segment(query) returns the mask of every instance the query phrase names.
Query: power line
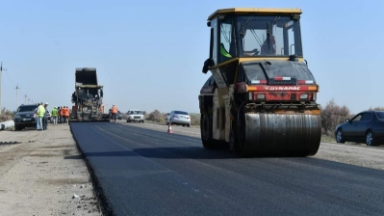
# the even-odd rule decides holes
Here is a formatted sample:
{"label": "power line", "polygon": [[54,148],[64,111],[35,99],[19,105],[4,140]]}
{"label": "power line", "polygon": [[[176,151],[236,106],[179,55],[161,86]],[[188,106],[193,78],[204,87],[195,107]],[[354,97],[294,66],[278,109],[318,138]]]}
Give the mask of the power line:
{"label": "power line", "polygon": [[12,85],[14,85],[12,80],[9,75],[8,71],[7,73],[5,73],[7,76]]}

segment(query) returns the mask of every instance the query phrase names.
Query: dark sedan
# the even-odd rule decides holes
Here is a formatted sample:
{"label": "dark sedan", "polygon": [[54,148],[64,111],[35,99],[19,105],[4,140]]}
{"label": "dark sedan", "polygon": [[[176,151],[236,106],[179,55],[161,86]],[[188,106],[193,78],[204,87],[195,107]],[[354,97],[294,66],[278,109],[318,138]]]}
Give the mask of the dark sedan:
{"label": "dark sedan", "polygon": [[384,139],[384,111],[365,111],[355,115],[351,120],[347,119],[344,123],[337,125],[334,132],[337,143],[344,143],[345,141],[360,142],[365,142],[369,146],[375,145],[381,143],[383,143]]}

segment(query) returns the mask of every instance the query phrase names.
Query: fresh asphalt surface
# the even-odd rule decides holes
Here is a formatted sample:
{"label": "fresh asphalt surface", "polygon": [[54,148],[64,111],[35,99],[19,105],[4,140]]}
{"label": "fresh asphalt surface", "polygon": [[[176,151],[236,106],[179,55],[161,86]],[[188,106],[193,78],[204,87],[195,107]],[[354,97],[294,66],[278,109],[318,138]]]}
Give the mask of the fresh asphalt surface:
{"label": "fresh asphalt surface", "polygon": [[172,134],[109,122],[107,123],[71,123],[71,128],[81,150],[91,166],[109,204],[116,215],[209,215],[301,215],[305,216],[314,215],[384,215],[384,172],[377,170],[311,158],[257,158],[243,159],[228,151],[209,151],[202,148],[200,139],[176,134]]}

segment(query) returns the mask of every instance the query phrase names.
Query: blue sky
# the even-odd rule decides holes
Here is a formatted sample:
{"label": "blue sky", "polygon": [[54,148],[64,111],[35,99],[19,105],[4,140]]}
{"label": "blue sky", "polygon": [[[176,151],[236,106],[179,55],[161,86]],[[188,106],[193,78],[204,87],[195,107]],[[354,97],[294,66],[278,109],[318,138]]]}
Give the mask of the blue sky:
{"label": "blue sky", "polygon": [[154,1],[25,1],[3,0],[1,5],[0,26],[0,59],[7,70],[2,73],[2,106],[12,110],[16,108],[16,84],[20,86],[18,100],[19,104],[24,102],[24,95],[35,101],[49,102],[51,106],[71,106],[71,95],[74,90],[74,74],[77,67],[97,67],[99,83],[104,85],[104,102],[110,105],[115,104],[124,112],[131,108],[136,108],[151,111],[155,109],[165,112],[175,109],[198,112],[198,95],[201,87],[209,76],[201,72],[204,60],[208,57],[209,39],[209,29],[206,25],[206,18],[218,8],[239,7],[278,7],[301,8],[303,13],[301,22],[304,54],[310,68],[320,86],[318,102],[324,106],[333,97],[338,105],[347,105],[353,113],[375,106],[384,106],[382,86],[384,78],[382,67],[384,48],[383,31],[379,24],[384,23],[383,9],[384,1],[375,0],[367,1],[334,1],[276,0],[260,1],[248,0],[228,1],[222,0],[198,1],[178,1],[172,0]]}

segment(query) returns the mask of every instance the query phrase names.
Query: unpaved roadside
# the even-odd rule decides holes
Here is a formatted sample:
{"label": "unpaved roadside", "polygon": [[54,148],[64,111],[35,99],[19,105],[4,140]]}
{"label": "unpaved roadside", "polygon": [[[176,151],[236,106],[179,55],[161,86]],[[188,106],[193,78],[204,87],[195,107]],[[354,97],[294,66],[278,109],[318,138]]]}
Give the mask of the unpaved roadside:
{"label": "unpaved roadside", "polygon": [[55,126],[49,125],[48,130],[44,131],[29,130],[25,131],[0,131],[0,142],[16,141],[21,142],[18,144],[0,145],[0,216],[19,216],[34,215],[38,216],[53,215],[100,215],[100,213],[88,170],[85,163],[82,159],[70,132],[68,124],[60,124]]}
{"label": "unpaved roadside", "polygon": [[[362,145],[341,144],[327,143],[321,143],[319,150],[313,158],[315,158],[333,161],[348,164],[365,167],[377,169],[384,170],[384,150],[383,146],[378,146],[370,147]],[[179,126],[172,126],[173,133],[178,134],[194,137],[200,138],[200,128],[191,128]],[[166,125],[162,125],[151,123],[127,123],[124,121],[119,121],[121,124],[134,126],[153,130],[162,131],[166,133],[168,129]]]}

